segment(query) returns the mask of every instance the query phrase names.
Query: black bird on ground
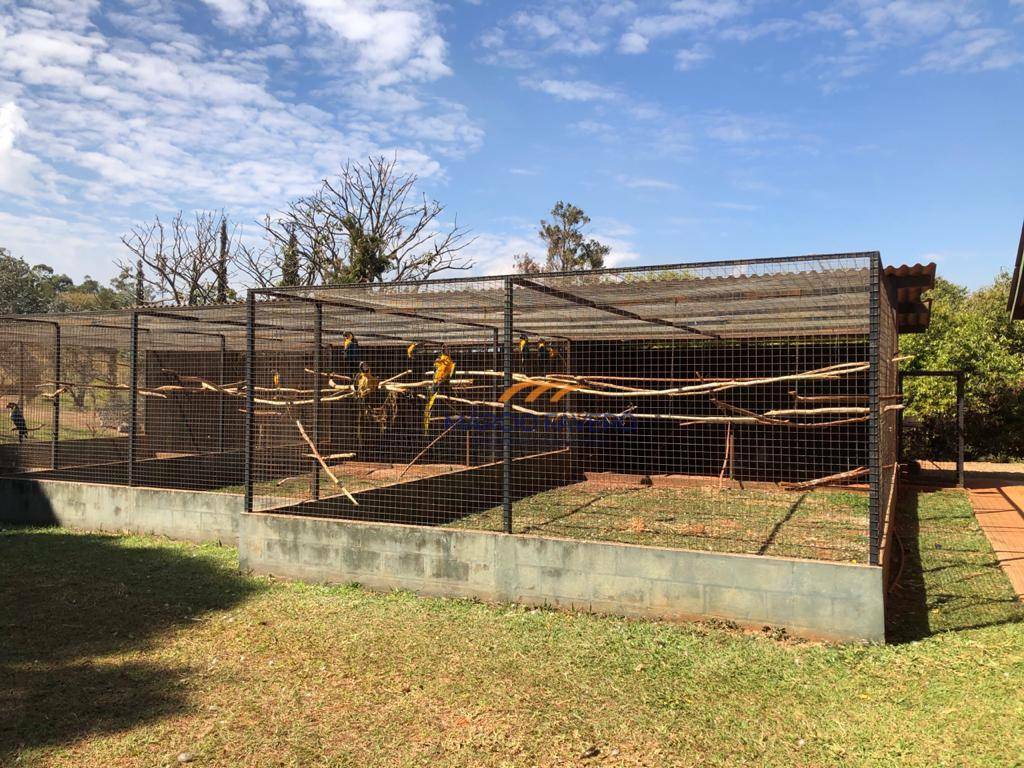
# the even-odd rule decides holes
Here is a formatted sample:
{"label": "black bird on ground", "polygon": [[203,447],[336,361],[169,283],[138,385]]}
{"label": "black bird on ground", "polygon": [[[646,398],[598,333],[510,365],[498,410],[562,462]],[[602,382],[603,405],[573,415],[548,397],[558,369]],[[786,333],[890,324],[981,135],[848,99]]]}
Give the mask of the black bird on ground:
{"label": "black bird on ground", "polygon": [[18,434],[19,442],[23,442],[27,437],[29,431],[22,411],[17,403],[11,402],[6,405],[10,412],[10,417],[15,430]]}

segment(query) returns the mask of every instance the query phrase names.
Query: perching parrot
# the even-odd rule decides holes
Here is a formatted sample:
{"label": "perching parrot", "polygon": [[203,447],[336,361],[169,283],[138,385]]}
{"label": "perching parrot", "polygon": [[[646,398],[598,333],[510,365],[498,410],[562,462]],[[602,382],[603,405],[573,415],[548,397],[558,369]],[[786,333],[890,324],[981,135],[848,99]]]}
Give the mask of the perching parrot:
{"label": "perching parrot", "polygon": [[19,438],[19,442],[23,442],[27,438],[29,430],[22,411],[17,403],[11,402],[6,406],[10,411],[10,417]]}
{"label": "perching parrot", "polygon": [[379,389],[379,381],[372,373],[369,366],[366,362],[359,363],[359,373],[357,374],[353,383],[353,389],[357,397],[364,398],[368,397]]}
{"label": "perching parrot", "polygon": [[434,374],[429,398],[424,411],[424,432],[429,432],[430,414],[434,403],[439,392],[446,389],[456,369],[455,363],[448,353],[447,345],[445,343],[434,362]]}
{"label": "perching parrot", "polygon": [[344,359],[349,370],[356,368],[359,351],[359,347],[358,342],[351,332],[346,331],[343,335],[342,344]]}
{"label": "perching parrot", "polygon": [[521,355],[525,357],[530,354],[529,341],[526,335],[521,335],[519,339],[518,345],[518,349]]}

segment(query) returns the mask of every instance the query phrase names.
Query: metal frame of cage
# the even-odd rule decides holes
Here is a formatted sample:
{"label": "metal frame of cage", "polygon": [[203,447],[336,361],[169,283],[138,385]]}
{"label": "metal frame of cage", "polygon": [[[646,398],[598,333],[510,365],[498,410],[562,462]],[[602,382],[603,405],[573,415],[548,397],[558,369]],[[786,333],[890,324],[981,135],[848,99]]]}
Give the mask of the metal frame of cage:
{"label": "metal frame of cage", "polygon": [[[579,272],[437,279],[384,284],[250,290],[246,303],[205,308],[152,308],[40,318],[4,318],[12,337],[21,325],[51,325],[53,399],[50,467],[30,467],[32,476],[210,490],[229,487],[244,494],[247,513],[263,508],[300,513],[321,513],[339,497],[321,498],[322,473],[330,470],[317,459],[331,425],[324,397],[336,397],[319,380],[335,357],[324,336],[341,332],[338,321],[357,314],[372,318],[361,325],[385,347],[396,347],[414,336],[471,340],[474,358],[491,361],[486,392],[508,391],[524,374],[516,370],[516,338],[536,318],[535,338],[559,339],[570,351],[578,343],[576,364],[609,371],[616,342],[642,374],[644,342],[659,359],[673,362],[698,348],[707,364],[733,376],[745,362],[785,370],[801,364],[800,354],[828,362],[814,341],[827,345],[837,277],[849,266],[845,330],[832,336],[856,338],[848,347],[867,353],[862,389],[842,397],[866,399],[858,408],[857,423],[831,439],[809,437],[810,429],[781,428],[804,434],[778,444],[799,451],[849,451],[867,459],[853,479],[867,478],[864,562],[880,563],[895,494],[897,414],[896,325],[877,252],[690,263]],[[62,332],[67,346],[80,334],[93,340],[76,343],[106,345],[128,360],[128,381],[103,385],[71,381],[68,386],[109,386],[110,398],[128,396],[124,460],[66,464],[61,457],[62,430],[73,415],[61,420]],[[275,354],[292,351],[292,369],[312,368],[312,385],[291,388],[309,392],[307,440],[292,436],[278,446],[260,443],[259,376],[266,374],[265,349],[273,344]],[[518,491],[528,464],[516,452],[515,401],[504,399],[480,445],[491,461],[480,463],[500,498],[500,530],[513,533]],[[308,493],[296,503],[257,503],[261,468],[276,461],[309,476]],[[726,303],[744,277],[764,276],[777,296],[731,318]],[[787,417],[742,414],[742,406],[718,416],[687,410],[692,424],[750,424],[750,432],[760,433]],[[717,315],[687,321],[686,303],[710,313],[716,300],[687,297],[686,291],[702,282],[723,287]],[[440,301],[473,292],[488,297],[486,310],[442,306],[425,313],[421,299]],[[644,313],[644,296],[668,294],[678,286],[682,299],[652,301],[672,309],[661,316]],[[614,437],[592,450],[604,457],[632,449],[627,439]],[[694,437],[692,451],[706,465],[711,451]],[[424,330],[447,322],[464,330],[439,334]],[[551,444],[582,445],[559,432]],[[169,436],[190,419],[189,435]],[[758,437],[754,447],[773,448],[772,440]],[[166,356],[184,370],[167,373]],[[756,352],[737,351],[745,338]],[[569,394],[565,401],[599,396]],[[568,421],[544,411],[547,421]],[[284,470],[276,466],[265,470],[269,477]],[[715,362],[715,349],[731,363]],[[728,338],[713,329],[730,326]],[[528,375],[550,384],[554,377]],[[471,474],[452,481],[473,482]],[[397,513],[394,522],[409,522]]]}

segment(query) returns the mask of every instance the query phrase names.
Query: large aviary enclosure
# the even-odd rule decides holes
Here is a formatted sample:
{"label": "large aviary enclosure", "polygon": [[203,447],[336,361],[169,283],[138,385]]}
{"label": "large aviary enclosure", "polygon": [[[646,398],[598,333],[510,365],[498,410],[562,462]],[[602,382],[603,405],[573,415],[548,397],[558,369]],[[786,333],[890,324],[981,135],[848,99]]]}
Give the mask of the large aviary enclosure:
{"label": "large aviary enclosure", "polygon": [[246,304],[2,319],[0,398],[18,405],[26,429],[5,431],[0,462],[8,475],[244,494],[248,511],[477,529],[680,548],[878,564],[895,489],[897,330],[895,299],[876,252],[565,273],[252,291]]}

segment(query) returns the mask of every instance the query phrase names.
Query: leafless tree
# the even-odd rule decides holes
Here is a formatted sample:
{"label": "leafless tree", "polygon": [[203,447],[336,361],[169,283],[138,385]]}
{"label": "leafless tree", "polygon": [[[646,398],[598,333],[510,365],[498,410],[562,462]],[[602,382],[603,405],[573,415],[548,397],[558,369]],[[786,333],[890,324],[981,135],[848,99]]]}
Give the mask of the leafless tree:
{"label": "leafless tree", "polygon": [[232,261],[244,261],[248,252],[237,236],[229,237],[227,217],[223,213],[197,212],[189,220],[179,211],[168,224],[158,217],[151,222],[138,225],[121,239],[132,255],[128,260],[116,260],[117,267],[136,278],[136,300],[145,295],[151,297],[152,303],[194,306],[224,302],[229,298],[228,279],[228,264]]}
{"label": "leafless tree", "polygon": [[250,253],[236,265],[259,285],[311,285],[339,282],[365,282],[424,279],[444,271],[470,269],[474,264],[462,253],[474,242],[466,228],[442,220],[446,206],[417,192],[418,176],[400,171],[396,158],[377,156],[358,163],[346,162],[335,179],[325,179],[313,194],[293,201],[283,210],[262,221],[269,246],[258,253]]}

